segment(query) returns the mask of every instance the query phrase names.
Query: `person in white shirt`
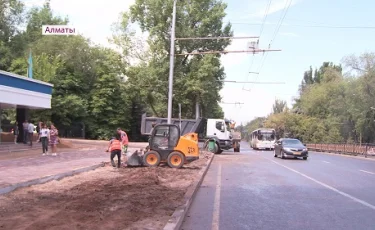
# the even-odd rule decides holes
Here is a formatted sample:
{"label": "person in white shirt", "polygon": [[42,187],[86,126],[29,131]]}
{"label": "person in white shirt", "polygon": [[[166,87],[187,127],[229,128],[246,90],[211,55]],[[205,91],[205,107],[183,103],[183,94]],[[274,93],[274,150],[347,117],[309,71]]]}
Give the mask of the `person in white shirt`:
{"label": "person in white shirt", "polygon": [[31,121],[29,121],[28,128],[28,132],[29,142],[30,144],[28,145],[32,146],[33,142],[33,140],[34,126]]}
{"label": "person in white shirt", "polygon": [[41,143],[42,141],[43,156],[46,155],[48,155],[48,148],[50,136],[50,131],[46,125],[47,124],[41,123],[40,135]]}

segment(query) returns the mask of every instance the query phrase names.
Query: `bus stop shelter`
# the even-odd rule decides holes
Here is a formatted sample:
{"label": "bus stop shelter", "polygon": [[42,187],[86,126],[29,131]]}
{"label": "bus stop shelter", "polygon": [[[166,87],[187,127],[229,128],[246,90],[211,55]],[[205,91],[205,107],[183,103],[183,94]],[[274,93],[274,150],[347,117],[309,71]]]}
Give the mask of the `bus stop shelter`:
{"label": "bus stop shelter", "polygon": [[7,109],[16,109],[16,119],[20,132],[18,137],[18,141],[23,141],[23,127],[22,125],[24,121],[29,119],[29,111],[37,109],[50,109],[51,105],[52,91],[53,85],[48,83],[19,75],[13,73],[2,71],[0,69],[0,133],[2,133],[1,126],[2,110]]}

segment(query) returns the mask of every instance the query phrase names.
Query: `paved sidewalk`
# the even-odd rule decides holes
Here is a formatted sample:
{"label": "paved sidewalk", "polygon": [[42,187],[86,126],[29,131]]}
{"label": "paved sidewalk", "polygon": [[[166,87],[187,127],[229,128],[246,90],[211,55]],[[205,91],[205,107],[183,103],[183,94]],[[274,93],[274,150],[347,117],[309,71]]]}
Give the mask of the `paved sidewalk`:
{"label": "paved sidewalk", "polygon": [[[0,160],[0,189],[6,187],[16,184],[49,176],[68,172],[80,168],[93,166],[105,162],[109,162],[110,158],[110,154],[102,149],[93,149],[72,150],[70,149],[65,152],[61,152],[56,156],[45,156],[39,155],[26,158],[4,160]],[[128,151],[132,152],[136,150],[130,147]]]}

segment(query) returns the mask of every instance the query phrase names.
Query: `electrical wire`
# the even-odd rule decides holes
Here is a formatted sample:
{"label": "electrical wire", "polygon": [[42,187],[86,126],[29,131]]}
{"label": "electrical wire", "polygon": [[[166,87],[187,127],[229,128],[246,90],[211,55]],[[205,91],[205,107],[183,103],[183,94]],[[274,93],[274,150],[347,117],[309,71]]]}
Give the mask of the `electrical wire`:
{"label": "electrical wire", "polygon": [[[262,25],[260,29],[259,38],[261,37],[264,27],[264,25],[265,23],[269,12],[270,6],[272,2],[272,0],[269,0],[267,7],[266,5],[265,13],[264,13]],[[250,71],[251,73],[252,66],[254,62],[255,56],[254,58],[254,54],[253,53],[252,61],[250,65],[247,73],[245,74],[247,74],[246,81],[248,81],[249,75]],[[245,85],[243,85],[242,90],[244,90],[245,89]],[[259,44],[259,40],[258,38],[258,42]]]}
{"label": "electrical wire", "polygon": [[[289,5],[287,5],[288,1],[286,1],[283,12],[284,12],[280,18],[279,20],[278,27],[276,28],[272,38],[269,44],[269,47],[267,48],[271,48],[271,46],[273,43],[278,33],[283,21],[284,21],[286,15],[290,7],[293,0],[290,0],[289,3]],[[260,73],[256,76],[255,80],[256,82],[261,73],[260,72],[264,65],[266,59],[268,55],[268,52],[265,54],[260,66],[257,72]],[[252,89],[252,86],[251,85],[250,90]]]}
{"label": "electrical wire", "polygon": [[[326,25],[307,25],[299,24],[301,25],[289,24],[284,24],[283,26],[299,27],[314,28],[320,28],[339,29],[367,29],[371,30],[375,29],[375,26],[344,26]],[[260,26],[263,24],[259,23],[255,23],[237,22],[231,22],[231,24],[240,24],[254,26]],[[273,23],[267,24],[269,25],[277,25],[279,24]]]}
{"label": "electrical wire", "polygon": [[264,27],[265,22],[267,18],[271,3],[272,3],[272,0],[270,0],[266,8],[265,13],[263,19],[262,25],[260,31],[259,37],[261,37]]}

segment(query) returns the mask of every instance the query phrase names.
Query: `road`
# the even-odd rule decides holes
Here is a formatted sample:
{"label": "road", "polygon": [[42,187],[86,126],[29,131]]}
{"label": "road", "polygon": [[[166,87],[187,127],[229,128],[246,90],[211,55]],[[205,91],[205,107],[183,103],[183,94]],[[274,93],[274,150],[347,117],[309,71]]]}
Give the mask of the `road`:
{"label": "road", "polygon": [[351,158],[311,152],[308,160],[273,158],[273,151],[256,151],[251,149],[247,143],[241,143],[241,153],[225,152],[220,155],[216,155],[206,176],[188,212],[181,229],[187,230],[228,229],[260,230],[291,229],[318,230],[375,229],[375,161]]}

